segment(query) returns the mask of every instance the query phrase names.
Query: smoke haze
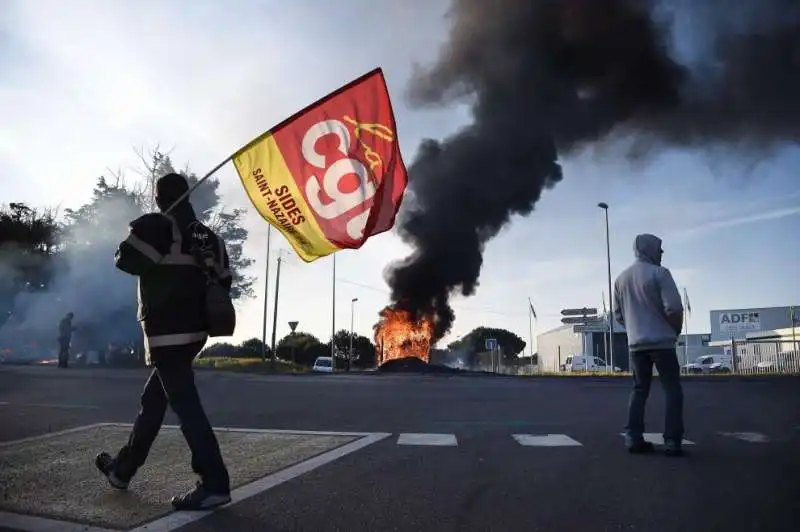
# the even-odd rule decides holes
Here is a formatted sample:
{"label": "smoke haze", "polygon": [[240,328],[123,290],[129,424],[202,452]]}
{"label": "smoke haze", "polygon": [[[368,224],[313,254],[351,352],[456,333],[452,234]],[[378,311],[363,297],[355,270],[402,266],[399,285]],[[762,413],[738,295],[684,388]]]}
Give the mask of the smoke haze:
{"label": "smoke haze", "polygon": [[[641,160],[665,147],[701,149],[723,146],[739,152],[764,153],[800,138],[800,0],[679,1],[615,0],[453,0],[451,32],[434,65],[417,71],[409,86],[409,100],[418,107],[470,103],[473,122],[448,139],[424,141],[410,169],[410,186],[399,221],[399,235],[416,250],[404,260],[391,265],[387,273],[394,306],[434,317],[436,341],[448,332],[455,317],[448,301],[452,294],[472,295],[477,287],[485,243],[496,235],[514,214],[529,215],[543,192],[563,179],[558,158],[598,142],[625,141],[628,156]],[[677,53],[672,19],[690,21],[688,32],[698,44],[686,58]]]}
{"label": "smoke haze", "polygon": [[[33,358],[56,349],[59,320],[71,310],[75,315],[73,323],[78,329],[73,335],[73,352],[86,348],[104,347],[109,343],[140,336],[140,329],[131,312],[136,300],[136,279],[116,269],[112,261],[116,247],[127,235],[129,222],[142,214],[138,207],[125,198],[112,197],[95,203],[88,222],[72,226],[65,238],[63,250],[52,259],[53,276],[44,291],[21,291],[14,300],[12,315],[0,330],[0,347],[9,346],[20,356],[29,341],[37,340],[37,350],[27,354]],[[3,276],[10,272],[11,268],[6,268]]]}

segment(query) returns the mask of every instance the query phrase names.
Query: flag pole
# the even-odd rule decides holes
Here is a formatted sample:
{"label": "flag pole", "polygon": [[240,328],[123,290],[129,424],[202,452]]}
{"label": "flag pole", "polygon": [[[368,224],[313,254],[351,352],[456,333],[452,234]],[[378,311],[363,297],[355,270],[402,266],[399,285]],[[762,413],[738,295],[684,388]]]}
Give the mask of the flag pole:
{"label": "flag pole", "polygon": [[533,319],[532,304],[530,296],[528,299],[529,303],[529,307],[528,311],[529,317],[529,334],[530,356],[530,362],[531,374],[535,373],[534,372],[534,362],[533,339]]}
{"label": "flag pole", "polygon": [[688,357],[688,315],[690,312],[690,308],[688,300],[688,294],[686,288],[683,288],[684,294],[684,304],[686,308],[684,310],[684,361],[685,359],[684,365],[689,364]]}
{"label": "flag pole", "polygon": [[331,334],[331,347],[332,371],[335,371],[336,367],[335,358],[335,342],[334,344],[335,331],[336,293],[336,255],[334,252],[333,257],[332,282],[332,318],[331,327],[332,325]]}
{"label": "flag pole", "polygon": [[184,200],[203,183],[224,166],[232,160],[236,153],[232,154],[213,168],[201,178],[175,201],[165,212],[165,214],[169,214],[176,206]]}

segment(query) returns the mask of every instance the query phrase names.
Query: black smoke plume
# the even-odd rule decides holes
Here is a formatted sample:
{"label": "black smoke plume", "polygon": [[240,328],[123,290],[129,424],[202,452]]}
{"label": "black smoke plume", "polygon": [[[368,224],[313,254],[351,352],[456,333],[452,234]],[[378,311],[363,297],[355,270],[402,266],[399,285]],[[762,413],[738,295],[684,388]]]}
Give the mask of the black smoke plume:
{"label": "black smoke plume", "polygon": [[[698,149],[722,146],[753,152],[800,139],[800,0],[695,0],[651,2],[642,0],[453,0],[451,34],[434,65],[415,74],[410,86],[410,100],[416,106],[441,106],[466,102],[472,107],[472,123],[448,139],[424,141],[410,170],[411,182],[398,227],[400,236],[415,249],[410,256],[390,266],[386,277],[392,291],[393,306],[434,317],[436,325],[435,341],[447,334],[455,316],[447,300],[453,294],[473,295],[478,283],[484,246],[515,214],[529,215],[543,191],[563,179],[558,157],[608,138],[632,141],[629,155],[641,158],[663,146]],[[671,21],[681,16],[691,22],[695,56],[678,60]]]}

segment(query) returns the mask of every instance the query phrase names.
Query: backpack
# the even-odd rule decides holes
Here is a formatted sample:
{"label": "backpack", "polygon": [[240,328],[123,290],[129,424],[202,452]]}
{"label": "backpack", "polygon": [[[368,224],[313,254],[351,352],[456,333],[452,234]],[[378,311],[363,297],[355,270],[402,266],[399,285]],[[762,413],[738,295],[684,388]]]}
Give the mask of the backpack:
{"label": "backpack", "polygon": [[195,248],[192,252],[196,262],[206,277],[205,314],[208,333],[210,337],[230,336],[234,334],[236,323],[236,312],[229,292],[221,283],[215,272],[207,266],[199,250]]}

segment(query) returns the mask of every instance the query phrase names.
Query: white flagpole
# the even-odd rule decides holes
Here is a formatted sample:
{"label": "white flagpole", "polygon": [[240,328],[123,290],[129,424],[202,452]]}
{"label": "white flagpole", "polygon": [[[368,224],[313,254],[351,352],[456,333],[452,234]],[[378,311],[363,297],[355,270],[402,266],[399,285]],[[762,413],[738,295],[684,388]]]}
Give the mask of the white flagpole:
{"label": "white flagpole", "polygon": [[528,299],[529,303],[529,307],[528,311],[529,315],[529,334],[530,356],[530,360],[531,374],[535,373],[534,372],[534,362],[533,339],[533,310],[532,303],[530,297]]}
{"label": "white flagpole", "polygon": [[335,358],[335,345],[334,341],[335,331],[336,294],[336,255],[334,252],[333,257],[332,280],[332,317],[331,347],[332,370],[335,372],[336,367]]}
{"label": "white flagpole", "polygon": [[685,365],[689,363],[688,356],[688,316],[690,312],[690,306],[688,298],[688,294],[686,289],[684,286],[684,307],[685,305],[684,314],[684,355]]}

